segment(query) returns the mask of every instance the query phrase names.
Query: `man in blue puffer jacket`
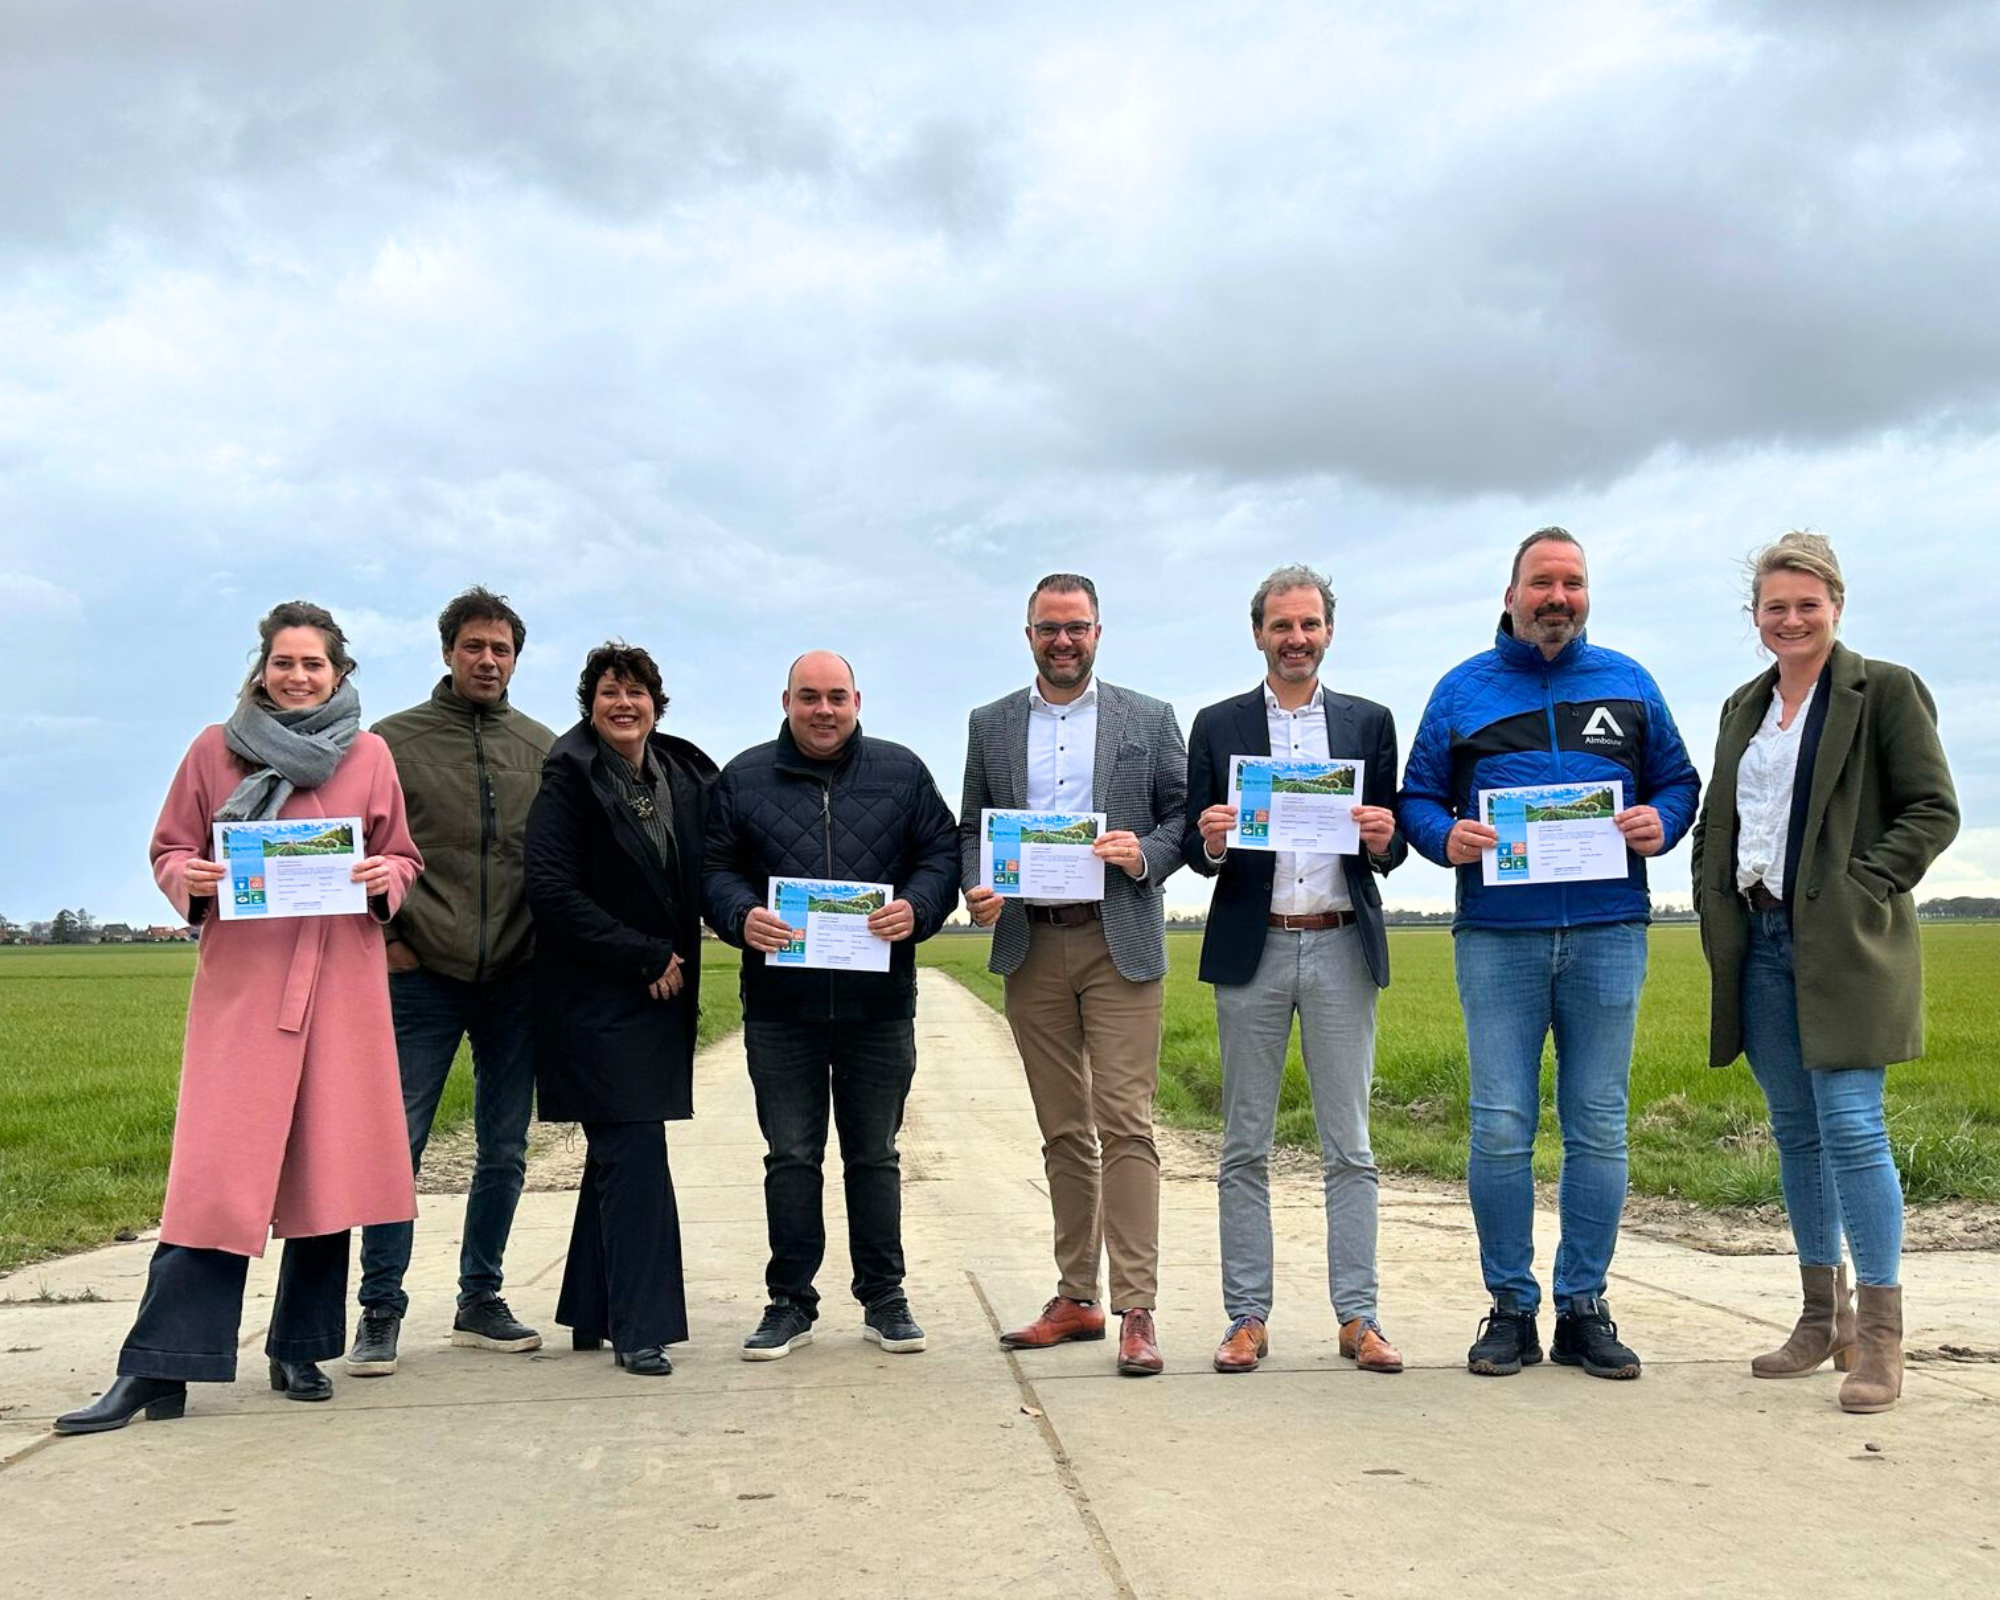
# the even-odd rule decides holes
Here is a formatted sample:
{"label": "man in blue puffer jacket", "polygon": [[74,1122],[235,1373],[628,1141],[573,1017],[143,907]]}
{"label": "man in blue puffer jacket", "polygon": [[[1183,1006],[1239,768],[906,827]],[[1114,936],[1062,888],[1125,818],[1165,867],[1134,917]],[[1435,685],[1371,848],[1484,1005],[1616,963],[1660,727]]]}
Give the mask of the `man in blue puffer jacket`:
{"label": "man in blue puffer jacket", "polygon": [[[1700,782],[1658,687],[1638,662],[1587,642],[1588,582],[1584,553],[1569,531],[1551,526],[1528,536],[1517,552],[1495,646],[1448,672],[1433,692],[1416,735],[1398,799],[1398,819],[1411,846],[1433,862],[1458,868],[1453,962],[1467,1030],[1472,1125],[1468,1185],[1492,1308],[1467,1356],[1471,1372],[1507,1376],[1543,1358],[1535,1321],[1541,1291],[1533,1272],[1533,1153],[1543,1043],[1554,1030],[1557,1108],[1564,1146],[1553,1291],[1557,1314],[1552,1359],[1604,1378],[1637,1378],[1642,1364],[1617,1334],[1602,1298],[1627,1186],[1626,1120],[1632,1041],[1645,969],[1650,908],[1644,859],[1673,848],[1695,819]],[[1498,835],[1479,820],[1482,789],[1607,780],[1622,782],[1626,804],[1614,819],[1629,852],[1623,879],[1486,886],[1480,862]]]}

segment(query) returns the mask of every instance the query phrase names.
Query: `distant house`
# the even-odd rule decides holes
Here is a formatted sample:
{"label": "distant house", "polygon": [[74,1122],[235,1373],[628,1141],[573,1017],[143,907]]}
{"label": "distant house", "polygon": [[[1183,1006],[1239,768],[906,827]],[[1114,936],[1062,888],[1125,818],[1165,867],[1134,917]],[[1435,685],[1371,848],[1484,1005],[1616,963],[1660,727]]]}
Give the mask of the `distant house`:
{"label": "distant house", "polygon": [[186,925],[153,925],[146,928],[142,937],[144,942],[153,943],[180,942],[189,942],[193,939],[191,930]]}
{"label": "distant house", "polygon": [[135,942],[136,936],[134,931],[129,925],[121,923],[103,924],[99,929],[97,943],[102,944],[127,944]]}

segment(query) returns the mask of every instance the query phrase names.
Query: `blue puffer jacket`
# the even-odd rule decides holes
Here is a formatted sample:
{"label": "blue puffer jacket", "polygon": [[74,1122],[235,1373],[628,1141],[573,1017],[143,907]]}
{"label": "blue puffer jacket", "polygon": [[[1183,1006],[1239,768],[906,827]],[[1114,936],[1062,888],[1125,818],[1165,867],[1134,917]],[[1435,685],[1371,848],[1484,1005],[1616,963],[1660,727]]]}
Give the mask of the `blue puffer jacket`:
{"label": "blue puffer jacket", "polygon": [[[1591,645],[1581,633],[1552,660],[1514,635],[1504,615],[1493,648],[1453,668],[1434,689],[1414,739],[1397,802],[1398,820],[1413,849],[1444,866],[1446,837],[1457,819],[1478,818],[1478,792],[1490,788],[1597,780],[1622,780],[1626,805],[1649,804],[1658,811],[1664,828],[1663,855],[1688,831],[1696,814],[1700,781],[1658,687],[1642,666],[1618,652]],[[1553,928],[1651,919],[1645,862],[1632,854],[1626,879],[1486,888],[1479,863],[1459,867],[1455,928]]]}
{"label": "blue puffer jacket", "polygon": [[893,945],[888,973],[783,969],[746,950],[742,962],[741,991],[746,1019],[809,1022],[898,1020],[914,1016],[916,991],[914,945],[935,934],[958,901],[958,838],[956,822],[920,757],[902,745],[863,736],[859,726],[833,761],[820,761],[801,753],[786,725],[776,740],[741,753],[724,768],[710,796],[702,891],[705,918],[722,939],[741,948],[743,924],[751,908],[765,904],[771,877],[800,877],[889,883],[913,907],[915,934]]}

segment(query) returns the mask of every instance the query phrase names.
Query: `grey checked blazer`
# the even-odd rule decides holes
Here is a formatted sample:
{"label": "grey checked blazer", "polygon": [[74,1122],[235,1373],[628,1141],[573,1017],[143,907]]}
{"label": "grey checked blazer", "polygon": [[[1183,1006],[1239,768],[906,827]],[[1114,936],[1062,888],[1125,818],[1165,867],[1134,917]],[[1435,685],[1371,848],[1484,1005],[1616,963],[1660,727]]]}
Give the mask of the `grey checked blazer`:
{"label": "grey checked blazer", "polygon": [[[1102,916],[1107,942],[1119,974],[1133,982],[1163,978],[1168,968],[1164,940],[1163,882],[1183,863],[1187,754],[1171,705],[1099,680],[1092,809],[1106,813],[1108,828],[1136,833],[1148,866],[1143,882],[1116,868],[1107,869]],[[960,824],[962,888],[972,889],[980,884],[979,834],[982,809],[1026,806],[1029,694],[1024,688],[971,712]],[[1018,969],[1028,953],[1030,926],[1022,903],[1010,900],[994,928],[989,970],[1006,975]]]}

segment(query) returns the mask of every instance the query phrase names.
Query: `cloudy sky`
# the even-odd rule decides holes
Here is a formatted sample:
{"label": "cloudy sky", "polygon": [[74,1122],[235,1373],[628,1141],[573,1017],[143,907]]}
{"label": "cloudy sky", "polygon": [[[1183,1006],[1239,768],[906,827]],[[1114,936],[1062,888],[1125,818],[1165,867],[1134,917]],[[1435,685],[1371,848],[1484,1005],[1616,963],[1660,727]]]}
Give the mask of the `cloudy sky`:
{"label": "cloudy sky", "polygon": [[[1302,558],[1330,571],[1341,597],[1330,679],[1391,705],[1407,738],[1439,673],[1489,641],[1513,543],[1550,521],[1575,529],[1593,557],[1593,635],[1652,667],[1705,770],[1720,699],[1761,665],[1741,608],[1740,557],[1797,524],[1828,532],[1848,567],[1847,641],[1918,668],[1936,693],[1967,823],[1923,893],[2000,893],[2000,669],[1993,658],[1999,492],[2000,25],[1990,4],[1339,4],[685,5],[0,0],[0,912],[23,921],[82,903],[103,919],[160,919],[143,852],[158,801],[189,738],[227,712],[263,609],[303,594],[349,626],[371,717],[422,698],[439,670],[433,616],[469,581],[511,593],[531,626],[516,701],[565,727],[583,652],[609,634],[650,646],[668,673],[672,727],[723,758],[775,731],[784,663],[806,646],[837,647],[858,665],[867,729],[916,746],[956,803],[966,709],[1026,680],[1022,599],[1047,569],[1093,573],[1106,603],[1101,673],[1194,710],[1255,681],[1246,600],[1270,566]],[[1392,900],[1442,907],[1447,875],[1418,865],[1392,879]],[[1686,898],[1685,847],[1655,869],[1662,896]]]}

